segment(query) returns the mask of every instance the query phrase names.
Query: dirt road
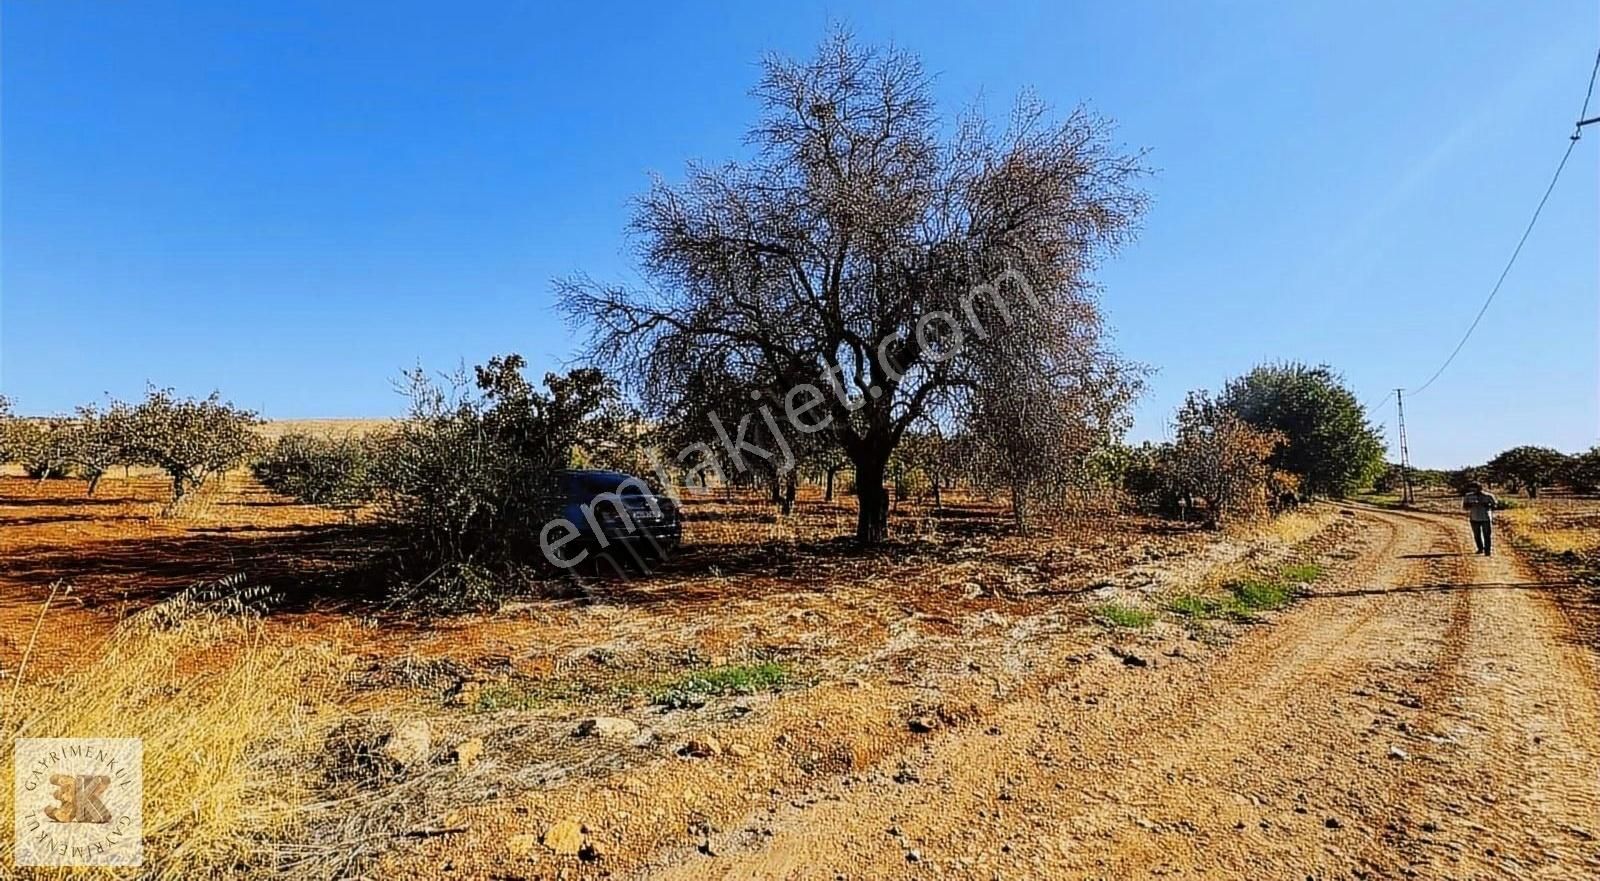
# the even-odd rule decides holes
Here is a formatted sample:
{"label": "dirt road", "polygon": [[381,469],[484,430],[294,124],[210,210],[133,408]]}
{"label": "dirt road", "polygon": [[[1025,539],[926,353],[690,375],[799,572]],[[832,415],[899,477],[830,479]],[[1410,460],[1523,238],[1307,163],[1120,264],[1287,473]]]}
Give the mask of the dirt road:
{"label": "dirt road", "polygon": [[707,850],[663,854],[644,875],[663,878],[1192,878],[1600,878],[1600,706],[1594,657],[1573,636],[1551,593],[1505,550],[1493,559],[1473,556],[1465,524],[1432,515],[1363,511],[1369,542],[1340,573],[1317,586],[1314,597],[1202,664],[1156,654],[1148,668],[1085,663],[975,726],[935,734],[907,756],[897,779],[847,780],[721,833]]}

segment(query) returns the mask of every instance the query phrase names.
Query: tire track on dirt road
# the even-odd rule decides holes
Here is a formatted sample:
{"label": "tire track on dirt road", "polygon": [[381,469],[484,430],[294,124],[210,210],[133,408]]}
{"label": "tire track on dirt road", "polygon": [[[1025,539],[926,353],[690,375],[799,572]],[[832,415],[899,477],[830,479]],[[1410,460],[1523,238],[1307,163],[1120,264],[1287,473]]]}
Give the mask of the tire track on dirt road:
{"label": "tire track on dirt road", "polygon": [[1008,704],[981,724],[935,736],[902,757],[901,784],[881,776],[842,782],[792,807],[753,816],[717,843],[722,855],[673,854],[649,878],[1116,878],[1151,877],[1354,878],[1596,877],[1599,873],[1600,718],[1592,656],[1568,640],[1562,614],[1513,559],[1465,555],[1463,524],[1427,515],[1361,509],[1371,543],[1351,564],[1323,579],[1308,599],[1267,627],[1254,628],[1206,665],[1167,659],[1147,670],[1107,661],[1085,664],[1047,688]]}

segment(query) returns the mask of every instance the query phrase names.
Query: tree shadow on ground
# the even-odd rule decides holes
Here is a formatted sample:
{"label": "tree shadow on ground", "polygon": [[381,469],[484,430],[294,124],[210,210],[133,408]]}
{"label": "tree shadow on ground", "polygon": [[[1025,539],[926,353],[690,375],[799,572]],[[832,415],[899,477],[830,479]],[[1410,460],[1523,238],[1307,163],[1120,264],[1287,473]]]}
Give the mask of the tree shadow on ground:
{"label": "tree shadow on ground", "polygon": [[[11,497],[0,499],[0,508],[27,507],[77,507],[118,505],[141,502],[145,500],[131,496],[108,496],[104,495],[86,496],[68,497]],[[5,523],[13,522],[6,519]]]}
{"label": "tree shadow on ground", "polygon": [[73,585],[75,594],[87,608],[111,602],[149,604],[193,584],[239,574],[251,584],[268,586],[288,604],[301,608],[322,602],[359,603],[372,599],[359,590],[333,590],[323,595],[334,575],[358,570],[372,560],[377,543],[371,527],[327,525],[272,528],[245,527],[194,529],[178,535],[137,537],[66,546],[54,545],[17,549],[0,560],[0,577],[12,584],[42,588],[61,580]]}

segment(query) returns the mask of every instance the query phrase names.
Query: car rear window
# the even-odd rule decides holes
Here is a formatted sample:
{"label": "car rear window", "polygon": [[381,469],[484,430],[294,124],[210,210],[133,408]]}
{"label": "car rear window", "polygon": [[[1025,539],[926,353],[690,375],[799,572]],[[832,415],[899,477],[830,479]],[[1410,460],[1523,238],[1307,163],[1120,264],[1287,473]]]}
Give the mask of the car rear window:
{"label": "car rear window", "polygon": [[587,494],[597,494],[613,492],[633,493],[637,494],[641,492],[641,481],[626,474],[605,472],[583,473],[571,475],[572,485],[574,489]]}

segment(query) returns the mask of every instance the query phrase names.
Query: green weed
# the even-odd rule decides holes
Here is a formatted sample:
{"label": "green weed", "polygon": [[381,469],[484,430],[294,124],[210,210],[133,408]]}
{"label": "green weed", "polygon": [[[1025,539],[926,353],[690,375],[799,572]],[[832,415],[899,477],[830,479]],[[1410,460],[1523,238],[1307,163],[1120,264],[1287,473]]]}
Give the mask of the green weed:
{"label": "green weed", "polygon": [[1242,579],[1228,583],[1226,595],[1218,597],[1205,597],[1193,595],[1181,595],[1169,601],[1167,608],[1173,613],[1192,620],[1226,619],[1238,621],[1250,621],[1260,612],[1279,610],[1289,605],[1295,597],[1296,585],[1317,580],[1323,573],[1323,567],[1315,563],[1286,565],[1273,575]]}
{"label": "green weed", "polygon": [[1113,602],[1106,602],[1095,609],[1095,618],[1103,624],[1113,627],[1131,629],[1142,629],[1151,625],[1155,619],[1155,613],[1149,610],[1128,606]]}
{"label": "green weed", "polygon": [[779,689],[790,681],[791,675],[787,665],[773,660],[749,664],[721,666],[694,671],[676,680],[662,684],[651,697],[654,703],[671,707],[696,706],[704,703],[707,697],[729,694],[747,695]]}

